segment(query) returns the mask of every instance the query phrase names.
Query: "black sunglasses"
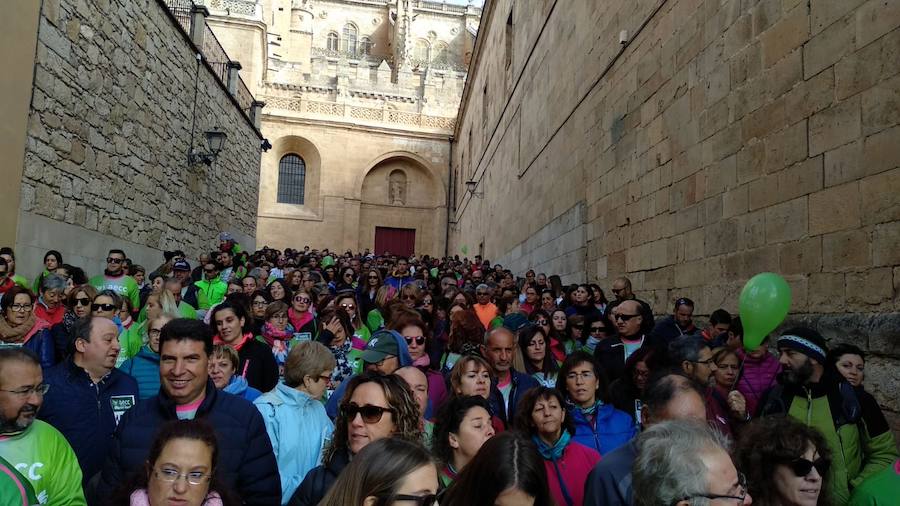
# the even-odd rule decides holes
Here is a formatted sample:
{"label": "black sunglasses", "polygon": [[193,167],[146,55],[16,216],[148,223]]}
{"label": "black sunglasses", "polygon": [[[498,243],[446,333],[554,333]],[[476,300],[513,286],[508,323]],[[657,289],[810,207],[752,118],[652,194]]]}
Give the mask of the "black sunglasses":
{"label": "black sunglasses", "polygon": [[406,501],[411,502],[419,506],[434,506],[438,500],[438,496],[434,494],[429,494],[421,496],[402,494],[398,494],[390,498],[381,498],[386,502],[383,504],[391,504],[395,501]]}
{"label": "black sunglasses", "polygon": [[108,262],[106,263],[113,263],[117,264],[121,263],[125,261],[125,259],[111,257],[107,257],[106,261]]}
{"label": "black sunglasses", "polygon": [[830,462],[822,458],[812,461],[803,458],[799,458],[787,463],[788,466],[797,477],[805,477],[810,473],[813,467],[815,467],[820,476],[826,476],[830,467]]}
{"label": "black sunglasses", "polygon": [[608,331],[606,327],[591,327],[590,329],[591,333],[605,333]]}
{"label": "black sunglasses", "polygon": [[642,315],[636,314],[615,314],[614,317],[617,320],[625,321],[626,322],[636,317],[637,317]]}
{"label": "black sunglasses", "polygon": [[90,298],[76,298],[75,301],[75,305],[80,306],[90,306],[91,302]]}
{"label": "black sunglasses", "polygon": [[424,344],[426,340],[424,336],[419,336],[409,337],[405,336],[404,339],[406,340],[407,344],[411,344],[415,339],[416,344],[420,346]]}
{"label": "black sunglasses", "polygon": [[116,309],[116,305],[112,304],[102,304],[94,303],[91,307],[93,311],[112,311]]}
{"label": "black sunglasses", "polygon": [[379,422],[386,411],[392,413],[395,411],[391,408],[386,408],[368,404],[360,406],[352,402],[342,407],[342,411],[345,418],[348,422],[353,421],[358,413],[362,418],[363,422],[367,424],[374,424]]}

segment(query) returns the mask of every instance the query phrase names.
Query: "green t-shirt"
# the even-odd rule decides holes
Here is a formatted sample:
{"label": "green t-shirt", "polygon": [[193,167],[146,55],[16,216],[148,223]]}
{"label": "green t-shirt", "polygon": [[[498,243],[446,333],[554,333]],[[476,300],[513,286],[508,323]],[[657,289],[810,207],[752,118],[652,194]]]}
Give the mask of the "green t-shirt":
{"label": "green t-shirt", "polygon": [[887,506],[896,504],[897,496],[900,491],[900,460],[897,460],[889,467],[871,476],[862,482],[861,485],[854,490],[849,502],[848,506]]}
{"label": "green t-shirt", "polygon": [[40,504],[30,483],[11,463],[0,457],[0,506],[32,506]]}
{"label": "green t-shirt", "polygon": [[41,504],[50,504],[56,506],[76,506],[87,505],[82,489],[82,473],[74,452],[61,433],[47,423],[36,419],[23,433],[9,437],[0,437],[0,456],[14,466],[29,482]]}
{"label": "green t-shirt", "polygon": [[117,277],[111,277],[104,275],[97,275],[89,280],[89,284],[99,291],[109,289],[119,294],[120,296],[129,298],[134,309],[140,306],[140,290],[138,284],[131,276],[125,275]]}

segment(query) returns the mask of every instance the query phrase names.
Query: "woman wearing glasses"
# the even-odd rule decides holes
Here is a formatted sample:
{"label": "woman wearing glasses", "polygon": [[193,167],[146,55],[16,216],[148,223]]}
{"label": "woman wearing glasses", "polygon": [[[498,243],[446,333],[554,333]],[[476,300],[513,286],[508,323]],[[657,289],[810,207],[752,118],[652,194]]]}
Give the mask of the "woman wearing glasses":
{"label": "woman wearing glasses", "polygon": [[376,296],[383,283],[380,271],[377,269],[371,269],[366,272],[365,277],[361,279],[357,287],[358,299],[360,306],[359,312],[362,319],[367,317],[370,311],[376,309]]}
{"label": "woman wearing glasses", "polygon": [[242,503],[219,480],[216,471],[219,449],[214,429],[207,422],[200,420],[181,420],[168,423],[160,431],[150,450],[144,472],[138,473],[134,480],[122,489],[111,504],[137,506],[164,506],[175,504],[186,506],[236,506]]}
{"label": "woman wearing glasses", "polygon": [[97,293],[93,287],[87,284],[77,286],[70,291],[66,303],[67,309],[60,323],[51,327],[50,332],[54,345],[56,361],[62,361],[68,354],[67,349],[70,339],[70,332],[76,320],[89,315],[91,310],[91,304]]}
{"label": "woman wearing glasses", "polygon": [[284,366],[284,380],[271,391],[256,399],[254,403],[261,413],[277,459],[282,489],[282,503],[286,504],[309,471],[322,460],[322,442],[330,438],[333,430],[333,425],[320,402],[330,383],[332,371],[335,365],[335,360],[328,349],[319,342],[299,342],[291,349]]}
{"label": "woman wearing glasses", "polygon": [[148,320],[146,327],[146,342],[135,356],[125,361],[120,370],[135,378],[138,384],[138,392],[140,400],[146,399],[158,394],[160,386],[159,369],[160,360],[159,351],[159,339],[162,327],[171,320],[179,316],[174,313],[160,315]]}
{"label": "woman wearing glasses", "polygon": [[354,331],[353,335],[364,342],[368,342],[371,336],[369,329],[363,322],[360,316],[359,306],[354,290],[345,290],[338,293],[334,300],[334,306],[343,310],[348,314],[352,322]]}
{"label": "woman wearing glasses", "polygon": [[592,356],[582,351],[577,351],[565,359],[559,373],[557,386],[563,393],[569,415],[574,427],[573,439],[583,445],[594,450],[603,455],[625,444],[635,436],[636,430],[633,420],[627,413],[615,408],[610,402],[607,380],[599,370]]}
{"label": "woman wearing glasses", "polygon": [[346,266],[341,268],[339,276],[335,281],[333,286],[335,293],[349,290],[350,291],[355,291],[357,286],[356,272],[352,267]]}
{"label": "woman wearing glasses", "polygon": [[395,317],[391,327],[402,335],[407,344],[408,351],[413,361],[412,366],[416,367],[425,374],[428,384],[428,397],[435,412],[447,399],[446,383],[442,374],[431,366],[431,356],[427,353],[432,337],[426,324],[415,312],[404,312]]}
{"label": "woman wearing glasses", "polygon": [[736,465],[747,474],[748,492],[752,496],[754,505],[771,506],[783,505],[798,506],[821,506],[830,504],[827,491],[831,452],[825,439],[816,429],[809,427],[789,417],[773,417],[760,418],[747,425],[742,431],[735,453]]}
{"label": "woman wearing glasses", "polygon": [[369,506],[373,505],[396,506],[432,506],[438,504],[436,493],[438,488],[437,469],[435,463],[426,449],[419,444],[398,439],[385,438],[368,445],[353,461],[341,475],[319,506]]}
{"label": "woman wearing glasses", "polygon": [[405,381],[397,375],[382,375],[375,373],[366,373],[351,378],[341,401],[333,435],[324,452],[322,464],[308,473],[288,504],[292,506],[317,506],[332,487],[337,477],[348,465],[351,459],[370,443],[388,437],[417,442],[421,436],[419,429],[419,409]]}
{"label": "woman wearing glasses", "polygon": [[292,300],[291,306],[288,311],[289,321],[294,328],[296,333],[301,340],[315,340],[317,335],[317,322],[312,310],[313,299],[309,292],[301,290],[294,293]]}
{"label": "woman wearing glasses", "polygon": [[50,331],[49,323],[35,316],[33,311],[34,305],[34,295],[26,288],[16,285],[5,292],[0,300],[2,304],[2,318],[0,318],[0,340],[4,346],[20,346],[30,349],[39,357],[42,368],[48,368],[56,363],[54,344]]}
{"label": "woman wearing glasses", "polygon": [[712,375],[711,385],[707,392],[707,405],[708,421],[724,435],[733,439],[741,425],[750,420],[746,399],[735,387],[740,370],[740,361],[736,352],[728,348],[722,348],[713,353],[712,358],[717,368]]}

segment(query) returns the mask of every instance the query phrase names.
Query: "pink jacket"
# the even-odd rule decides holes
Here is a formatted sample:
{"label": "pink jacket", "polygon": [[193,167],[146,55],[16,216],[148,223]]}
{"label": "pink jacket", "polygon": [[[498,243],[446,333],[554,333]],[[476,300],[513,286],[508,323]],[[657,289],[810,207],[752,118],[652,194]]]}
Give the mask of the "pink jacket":
{"label": "pink jacket", "polygon": [[[573,502],[573,506],[582,506],[584,501],[584,489],[587,478],[591,471],[601,458],[598,452],[578,443],[573,440],[566,446],[560,459],[555,463],[544,458],[544,463],[551,495],[557,505],[566,506],[567,503],[558,477],[561,475],[566,489]],[[554,467],[558,465],[559,475]]]}
{"label": "pink jacket", "polygon": [[769,353],[760,359],[755,359],[746,354],[743,349],[739,349],[737,353],[743,365],[736,388],[746,398],[748,411],[752,416],[757,413],[758,405],[761,398],[768,389],[776,384],[776,376],[781,370],[781,366],[777,358]]}

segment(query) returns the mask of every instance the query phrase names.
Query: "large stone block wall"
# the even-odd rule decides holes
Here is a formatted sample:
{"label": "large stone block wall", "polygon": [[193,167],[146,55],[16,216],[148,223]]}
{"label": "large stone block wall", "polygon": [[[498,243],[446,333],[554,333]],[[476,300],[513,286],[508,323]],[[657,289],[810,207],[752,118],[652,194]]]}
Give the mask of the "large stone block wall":
{"label": "large stone block wall", "polygon": [[[261,137],[206,66],[198,65],[193,47],[187,42],[161,2],[120,0],[45,0],[40,21],[22,188],[18,249],[40,252],[37,258],[23,258],[23,274],[37,273],[44,250],[54,248],[71,257],[84,257],[83,245],[22,228],[39,224],[43,216],[67,227],[70,236],[103,237],[111,244],[130,245],[141,252],[138,261],[159,263],[162,257],[151,258],[151,252],[180,247],[193,256],[216,245],[218,231],[229,230],[254,247]],[[194,146],[206,149],[203,132],[215,126],[227,133],[226,145],[213,166],[189,166],[187,160],[195,103],[195,79],[197,83]],[[101,258],[85,258],[85,268],[91,273],[103,266]]]}
{"label": "large stone block wall", "polygon": [[[900,2],[883,0],[620,0],[542,0],[526,13],[512,0],[496,0],[487,7],[453,148],[456,199],[451,251],[483,238],[487,258],[505,258],[576,204],[584,200],[587,250],[584,268],[588,278],[608,288],[616,275],[629,275],[639,295],[665,313],[676,296],[694,297],[702,315],[722,306],[736,313],[740,288],[755,272],[776,271],[786,276],[793,290],[792,319],[817,326],[835,341],[855,341],[870,350],[869,387],[892,413],[900,412],[896,372],[900,349],[900,108]],[[475,178],[485,199],[470,198],[461,182]],[[623,47],[618,38],[624,29],[630,42]],[[506,26],[512,8],[513,28]]]}

